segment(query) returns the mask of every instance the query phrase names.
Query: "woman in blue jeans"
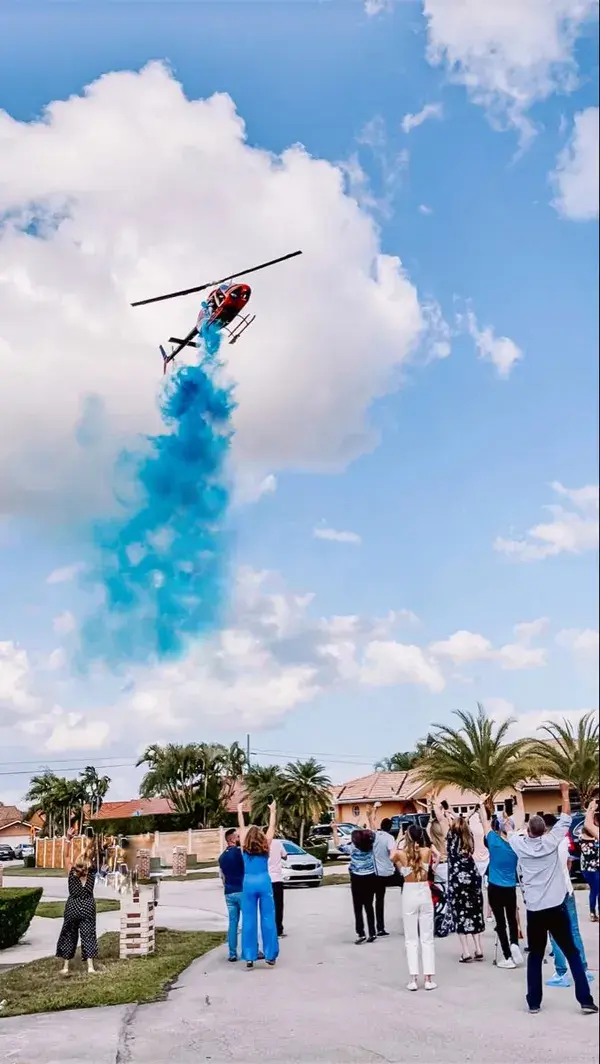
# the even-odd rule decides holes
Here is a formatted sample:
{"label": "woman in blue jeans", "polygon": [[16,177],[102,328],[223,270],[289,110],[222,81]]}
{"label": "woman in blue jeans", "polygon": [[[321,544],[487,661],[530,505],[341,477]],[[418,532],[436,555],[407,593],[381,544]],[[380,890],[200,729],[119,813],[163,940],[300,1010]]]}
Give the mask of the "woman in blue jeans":
{"label": "woman in blue jeans", "polygon": [[244,823],[243,807],[238,805],[238,816],[244,864],[244,876],[242,892],[242,955],[248,969],[252,969],[259,956],[258,943],[258,913],[260,909],[260,917],[262,944],[265,960],[269,966],[274,966],[278,956],[279,949],[272,884],[268,869],[269,849],[275,834],[276,824],[276,804],[274,800],[269,806],[270,819],[268,828],[266,832],[253,824],[246,829]]}
{"label": "woman in blue jeans", "polygon": [[599,838],[599,827],[598,798],[595,798],[588,807],[584,824],[580,838],[581,857],[580,857],[582,873],[590,889],[589,898],[590,919],[594,922],[598,922],[599,916],[598,908],[600,883]]}

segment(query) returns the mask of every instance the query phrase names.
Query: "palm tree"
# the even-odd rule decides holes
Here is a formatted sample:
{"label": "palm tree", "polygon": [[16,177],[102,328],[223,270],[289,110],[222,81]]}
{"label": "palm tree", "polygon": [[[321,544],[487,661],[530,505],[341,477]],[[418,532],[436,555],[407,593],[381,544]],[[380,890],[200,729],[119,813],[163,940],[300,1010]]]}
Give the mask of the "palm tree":
{"label": "palm tree", "polygon": [[81,772],[79,777],[82,791],[81,814],[80,828],[82,826],[84,817],[84,805],[88,804],[90,817],[97,815],[102,806],[103,800],[108,790],[111,780],[107,775],[99,776],[95,766],[88,766]]}
{"label": "palm tree", "polygon": [[191,816],[198,812],[201,801],[202,765],[198,745],[193,743],[183,745],[169,744],[164,747],[154,744],[148,746],[137,762],[136,767],[146,763],[149,767],[140,784],[140,797],[147,798],[160,796],[168,798],[177,812]]}
{"label": "palm tree", "polygon": [[407,751],[403,752],[397,752],[389,757],[379,760],[374,767],[376,771],[384,771],[388,772],[401,771],[407,771],[413,768],[418,758],[418,754],[414,751]]}
{"label": "palm tree", "polygon": [[599,784],[599,725],[595,712],[589,712],[582,717],[575,728],[566,718],[560,724],[549,721],[537,729],[546,734],[546,738],[534,740],[531,751],[537,762],[538,772],[566,782],[579,793],[581,804],[586,808]]}
{"label": "palm tree", "polygon": [[50,836],[54,835],[56,818],[59,812],[59,805],[57,800],[58,794],[59,777],[49,769],[45,769],[41,775],[35,775],[31,778],[29,789],[24,798],[30,803],[29,816],[36,812],[41,813],[45,820],[45,830]]}
{"label": "palm tree", "polygon": [[244,777],[244,787],[251,806],[251,818],[254,823],[266,823],[268,819],[268,805],[274,798],[281,804],[281,794],[282,772],[279,766],[272,765],[270,766],[252,766]]}
{"label": "palm tree", "polygon": [[304,762],[288,763],[282,775],[279,791],[279,800],[282,806],[282,814],[291,822],[295,822],[298,826],[297,836],[302,847],[307,824],[311,824],[314,818],[319,819],[332,805],[331,781],[323,767],[312,758]]}
{"label": "palm tree", "polygon": [[498,725],[486,713],[482,704],[478,703],[477,715],[458,710],[454,712],[462,726],[455,730],[448,725],[433,725],[436,729],[430,746],[425,749],[417,767],[417,771],[424,784],[436,789],[446,785],[456,785],[460,790],[488,795],[492,803],[497,794],[525,779],[536,775],[536,762],[531,753],[530,744],[522,741],[506,742],[507,732],[515,720],[511,717]]}

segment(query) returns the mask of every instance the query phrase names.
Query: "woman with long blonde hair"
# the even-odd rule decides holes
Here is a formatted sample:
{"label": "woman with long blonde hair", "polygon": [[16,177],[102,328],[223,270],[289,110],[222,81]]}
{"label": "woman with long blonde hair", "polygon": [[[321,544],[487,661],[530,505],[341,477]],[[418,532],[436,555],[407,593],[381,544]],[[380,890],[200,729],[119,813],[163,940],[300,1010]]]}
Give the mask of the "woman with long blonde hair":
{"label": "woman with long blonde hair", "polygon": [[468,823],[462,816],[451,820],[443,817],[441,807],[434,807],[446,836],[448,863],[448,903],[450,907],[454,928],[458,934],[461,945],[461,963],[484,960],[481,937],[485,929],[483,902],[482,879],[474,860],[474,840]]}
{"label": "woman with long blonde hair", "polygon": [[252,969],[259,956],[258,943],[258,914],[260,910],[261,937],[265,961],[270,966],[274,966],[278,957],[279,949],[272,882],[269,873],[268,864],[270,847],[275,835],[276,825],[276,804],[274,800],[269,806],[269,825],[266,832],[254,824],[246,828],[244,823],[243,806],[238,805],[238,820],[244,867],[241,908],[242,914],[242,955],[248,969]]}
{"label": "woman with long blonde hair", "polygon": [[421,954],[425,990],[433,990],[437,988],[435,980],[434,921],[434,909],[429,880],[434,854],[430,841],[424,829],[416,825],[411,825],[405,834],[402,847],[392,853],[392,859],[397,866],[404,880],[402,895],[402,903],[406,952],[410,979],[406,988],[411,991],[418,990],[419,966],[419,954]]}

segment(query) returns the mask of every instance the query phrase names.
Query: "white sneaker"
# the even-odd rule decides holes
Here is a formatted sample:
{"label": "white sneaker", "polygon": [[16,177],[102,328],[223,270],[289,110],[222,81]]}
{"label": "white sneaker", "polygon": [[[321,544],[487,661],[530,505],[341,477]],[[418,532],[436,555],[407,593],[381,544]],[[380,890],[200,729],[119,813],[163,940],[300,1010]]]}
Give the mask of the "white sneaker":
{"label": "white sneaker", "polygon": [[515,969],[517,966],[512,958],[508,959],[502,957],[497,963],[497,968],[508,969]]}
{"label": "white sneaker", "polygon": [[412,979],[407,985],[406,989],[413,992],[418,990],[418,983],[416,979]]}
{"label": "white sneaker", "polygon": [[437,989],[437,984],[434,980],[430,979],[426,980],[425,979],[424,988],[426,990],[433,990]]}
{"label": "white sneaker", "polygon": [[511,954],[515,964],[519,966],[524,964],[524,959],[520,949],[517,944],[511,944]]}

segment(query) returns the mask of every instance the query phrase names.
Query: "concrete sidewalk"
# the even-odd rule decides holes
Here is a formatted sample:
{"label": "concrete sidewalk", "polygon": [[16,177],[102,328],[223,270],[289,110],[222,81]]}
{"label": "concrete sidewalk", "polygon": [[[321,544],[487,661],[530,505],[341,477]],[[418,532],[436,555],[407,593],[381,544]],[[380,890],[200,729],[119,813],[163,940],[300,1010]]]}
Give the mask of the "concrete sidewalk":
{"label": "concrete sidewalk", "polygon": [[[281,941],[281,957],[275,970],[262,965],[248,972],[242,964],[229,965],[224,947],[202,958],[185,971],[167,1000],[152,1005],[120,1007],[0,1020],[0,1059],[11,1064],[194,1064],[205,1061],[276,1061],[288,1064],[391,1061],[445,1064],[525,1062],[529,1064],[590,1064],[598,1058],[598,1023],[594,1017],[582,1017],[571,990],[546,988],[543,1013],[531,1017],[524,1008],[524,971],[501,971],[491,965],[494,937],[490,930],[485,935],[486,959],[482,964],[458,965],[459,947],[455,936],[436,942],[438,991],[407,993],[404,941],[399,934],[399,891],[389,891],[388,909],[389,938],[358,948],[353,945],[352,914],[348,887],[286,892],[286,938]],[[585,893],[578,892],[582,928],[591,968],[598,969],[598,928],[588,922]],[[208,914],[224,902],[212,883],[195,884],[194,898]],[[188,892],[193,884],[171,884]],[[553,973],[552,964],[545,965],[545,979]]]}

